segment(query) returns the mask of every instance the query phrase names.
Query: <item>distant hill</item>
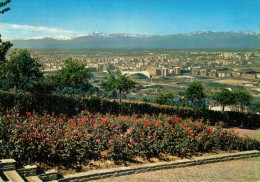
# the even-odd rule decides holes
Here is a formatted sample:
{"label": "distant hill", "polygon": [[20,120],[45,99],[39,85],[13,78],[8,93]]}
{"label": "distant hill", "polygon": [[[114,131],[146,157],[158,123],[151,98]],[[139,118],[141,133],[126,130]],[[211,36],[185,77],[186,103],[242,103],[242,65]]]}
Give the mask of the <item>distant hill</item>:
{"label": "distant hill", "polygon": [[185,34],[167,35],[152,35],[130,34],[125,33],[119,34],[107,34],[96,32],[90,34],[82,35],[71,37],[64,36],[56,37],[43,37],[41,38],[12,40],[11,42],[13,43],[15,48],[58,48],[81,49],[108,48],[119,48],[162,49],[189,49],[224,48],[260,48],[260,32],[225,32],[203,31],[198,32]]}

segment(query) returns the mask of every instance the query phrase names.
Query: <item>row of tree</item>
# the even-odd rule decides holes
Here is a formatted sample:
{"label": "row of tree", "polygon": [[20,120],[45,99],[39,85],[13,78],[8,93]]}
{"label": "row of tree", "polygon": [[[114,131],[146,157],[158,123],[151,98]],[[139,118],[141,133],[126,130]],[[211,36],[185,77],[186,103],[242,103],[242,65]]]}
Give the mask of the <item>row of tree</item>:
{"label": "row of tree", "polygon": [[[214,99],[219,103],[220,103],[222,107],[222,111],[224,111],[225,106],[232,105],[234,105],[239,106],[238,107],[241,112],[244,108],[246,104],[247,105],[251,102],[253,97],[246,91],[242,90],[236,90],[222,89],[214,94],[213,99]],[[182,101],[182,105],[186,105],[186,102],[191,103],[190,106],[195,106],[195,101],[201,105],[205,107],[205,96],[206,98],[205,90],[203,86],[200,82],[192,82],[185,91],[183,95],[184,96],[184,100],[179,98],[179,102]],[[172,92],[168,93],[161,93],[159,90],[159,93],[155,99],[155,102],[159,104],[164,104],[173,105],[177,104],[172,100],[177,98],[178,96]]]}

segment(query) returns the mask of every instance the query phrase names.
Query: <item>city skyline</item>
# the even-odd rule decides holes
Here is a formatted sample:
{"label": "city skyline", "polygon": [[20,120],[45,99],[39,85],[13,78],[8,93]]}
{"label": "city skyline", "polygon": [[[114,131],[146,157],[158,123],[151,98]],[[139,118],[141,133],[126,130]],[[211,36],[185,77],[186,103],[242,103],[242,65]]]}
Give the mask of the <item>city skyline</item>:
{"label": "city skyline", "polygon": [[238,1],[231,0],[227,1],[222,0],[218,1],[205,1],[203,0],[198,2],[190,0],[181,1],[169,1],[165,0],[157,1],[136,0],[128,1],[110,0],[112,1],[101,0],[97,2],[78,0],[77,2],[56,0],[55,2],[44,0],[39,1],[33,0],[19,1],[13,0],[9,5],[12,10],[0,16],[0,32],[3,39],[9,39],[60,36],[73,36],[80,35],[92,32],[96,30],[106,33],[122,33],[145,34],[160,35],[189,33],[203,30],[228,32],[229,31],[259,31],[260,10],[260,2],[256,0],[246,1],[242,0]]}

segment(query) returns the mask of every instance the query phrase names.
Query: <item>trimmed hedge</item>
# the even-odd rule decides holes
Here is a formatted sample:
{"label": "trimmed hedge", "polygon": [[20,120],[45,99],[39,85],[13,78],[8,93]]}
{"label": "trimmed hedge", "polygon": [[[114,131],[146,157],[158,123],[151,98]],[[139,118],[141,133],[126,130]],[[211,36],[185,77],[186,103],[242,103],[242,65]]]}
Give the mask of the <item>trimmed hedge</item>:
{"label": "trimmed hedge", "polygon": [[63,113],[69,116],[74,115],[78,113],[82,110],[88,110],[89,112],[96,113],[106,114],[107,113],[118,115],[128,115],[137,114],[141,115],[144,114],[157,115],[160,113],[164,113],[170,115],[175,115],[179,117],[186,118],[191,118],[194,120],[201,119],[205,122],[208,121],[212,126],[221,121],[222,121],[226,127],[230,126],[235,127],[241,126],[250,128],[251,127],[260,127],[260,115],[250,113],[230,112],[224,112],[196,109],[188,107],[166,106],[157,105],[153,104],[135,103],[124,103],[120,104],[116,102],[106,101],[108,100],[92,99],[79,99],[70,97],[54,95],[42,95],[20,94],[16,96],[12,93],[8,92],[0,92],[0,112],[6,112],[13,109],[14,105],[22,114],[28,111],[39,113],[61,114]]}

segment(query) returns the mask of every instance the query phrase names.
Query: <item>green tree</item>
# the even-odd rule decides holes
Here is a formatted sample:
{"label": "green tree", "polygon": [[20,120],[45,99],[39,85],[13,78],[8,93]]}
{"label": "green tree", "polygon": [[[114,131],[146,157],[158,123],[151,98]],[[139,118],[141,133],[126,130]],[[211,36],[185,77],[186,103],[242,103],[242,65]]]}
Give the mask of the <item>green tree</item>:
{"label": "green tree", "polygon": [[201,100],[205,98],[204,88],[200,82],[192,82],[188,87],[184,94],[187,99],[192,101],[192,104],[193,106],[194,100]]}
{"label": "green tree", "polygon": [[10,59],[5,62],[4,67],[4,72],[3,74],[5,79],[9,81],[14,85],[14,89],[16,94],[18,93],[18,88],[21,87],[22,89],[26,89],[26,87],[30,87],[41,79],[43,78],[42,74],[39,69],[41,65],[38,62],[37,58],[32,58],[29,51],[27,49],[24,49],[20,50],[16,50],[11,53]]}
{"label": "green tree", "polygon": [[108,91],[117,90],[119,94],[120,102],[121,104],[122,92],[125,92],[131,89],[135,88],[137,83],[130,79],[127,74],[122,74],[122,73],[117,67],[117,70],[115,74],[111,73],[111,72],[109,69],[107,70],[109,75],[106,78],[105,76],[105,80],[106,81],[102,80],[102,87],[104,88]]}
{"label": "green tree", "polygon": [[177,97],[177,95],[172,92],[166,93],[167,94],[161,93],[160,89],[159,91],[159,94],[156,96],[155,101],[157,103],[162,105],[163,104],[167,104],[172,105],[173,103],[173,99]]}
{"label": "green tree", "polygon": [[[2,8],[7,5],[7,4],[11,2],[11,0],[5,0],[4,2],[0,2],[0,8],[1,8]],[[0,14],[4,14],[6,12],[10,10],[10,8],[8,7],[1,10],[1,9],[0,10]]]}
{"label": "green tree", "polygon": [[234,97],[236,104],[238,104],[241,111],[243,110],[244,106],[249,104],[252,100],[253,99],[252,95],[250,95],[247,91],[241,90],[235,90],[233,91]]}
{"label": "green tree", "polygon": [[[2,43],[1,37],[1,33],[0,36],[0,79],[4,78],[3,77],[3,62],[7,61],[6,60],[6,54],[11,47],[12,45],[9,41],[3,42]],[[3,9],[1,9],[9,3],[11,2],[11,0],[7,0],[3,2],[0,2],[0,14],[4,14],[6,12],[10,10],[10,8],[8,7]],[[1,80],[5,82],[7,81]]]}
{"label": "green tree", "polygon": [[84,64],[72,59],[73,58],[67,58],[69,59],[65,60],[65,64],[64,67],[60,70],[58,72],[54,77],[55,81],[57,86],[65,88],[66,87],[71,87],[76,89],[80,89],[84,92],[85,90],[86,92],[90,85],[89,83],[89,79],[93,76],[89,68],[85,68],[85,66]]}
{"label": "green tree", "polygon": [[221,91],[216,93],[215,96],[216,101],[220,103],[222,107],[222,111],[224,111],[224,107],[228,105],[231,105],[235,103],[235,100],[234,95],[232,91],[226,89],[222,89]]}

